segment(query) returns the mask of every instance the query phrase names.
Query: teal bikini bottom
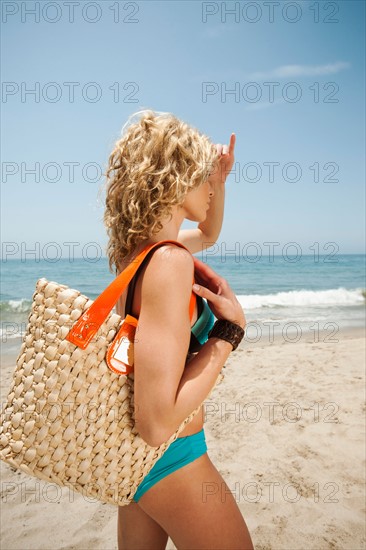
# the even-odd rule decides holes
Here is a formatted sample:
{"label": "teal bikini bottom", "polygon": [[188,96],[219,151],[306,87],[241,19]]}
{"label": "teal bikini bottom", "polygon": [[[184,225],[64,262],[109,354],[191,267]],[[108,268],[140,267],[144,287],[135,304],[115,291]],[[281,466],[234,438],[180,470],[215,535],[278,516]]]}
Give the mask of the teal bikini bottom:
{"label": "teal bikini bottom", "polygon": [[164,477],[193,461],[208,451],[205,438],[204,429],[200,431],[191,435],[177,438],[168,448],[161,458],[155,463],[153,467],[140,484],[133,498],[134,502],[138,502],[144,493]]}

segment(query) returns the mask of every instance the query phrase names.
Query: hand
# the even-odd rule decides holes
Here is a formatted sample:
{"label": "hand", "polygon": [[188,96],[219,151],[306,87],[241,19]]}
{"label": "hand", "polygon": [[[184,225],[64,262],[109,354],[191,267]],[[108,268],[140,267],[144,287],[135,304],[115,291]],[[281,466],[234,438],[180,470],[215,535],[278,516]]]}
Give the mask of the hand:
{"label": "hand", "polygon": [[227,176],[230,172],[234,163],[234,152],[236,137],[234,133],[232,133],[230,138],[230,142],[229,146],[225,145],[217,144],[216,147],[219,159],[218,165],[215,171],[210,175],[209,180],[216,182],[225,183]]}
{"label": "hand", "polygon": [[214,315],[219,319],[225,319],[239,325],[244,329],[246,325],[246,320],[243,310],[234,293],[230,287],[226,279],[217,274],[211,267],[199,260],[193,255],[195,270],[195,279],[199,285],[198,291],[193,286],[193,291],[200,296],[206,299]]}

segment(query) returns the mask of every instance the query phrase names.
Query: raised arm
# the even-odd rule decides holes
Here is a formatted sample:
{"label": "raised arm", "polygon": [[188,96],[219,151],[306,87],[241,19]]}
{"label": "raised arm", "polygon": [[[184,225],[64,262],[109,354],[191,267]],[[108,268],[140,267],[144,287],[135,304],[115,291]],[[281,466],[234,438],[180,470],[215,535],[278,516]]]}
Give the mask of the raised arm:
{"label": "raised arm", "polygon": [[217,150],[220,161],[216,170],[209,178],[213,185],[214,191],[214,195],[211,199],[210,206],[207,212],[207,216],[204,221],[199,223],[197,228],[193,229],[184,229],[179,231],[177,240],[189,249],[192,254],[202,251],[214,245],[220,234],[222,226],[224,214],[225,192],[225,185],[226,179],[233,166],[234,160],[234,151],[236,139],[235,134],[231,134],[229,145],[216,144]]}

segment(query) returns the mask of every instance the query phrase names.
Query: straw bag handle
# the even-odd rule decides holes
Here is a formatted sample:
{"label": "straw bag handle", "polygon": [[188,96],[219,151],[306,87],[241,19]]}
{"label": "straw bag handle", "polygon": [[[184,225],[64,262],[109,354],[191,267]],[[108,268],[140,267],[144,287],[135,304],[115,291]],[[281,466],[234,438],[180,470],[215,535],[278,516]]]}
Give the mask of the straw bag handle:
{"label": "straw bag handle", "polygon": [[[104,291],[96,298],[92,304],[75,323],[67,335],[65,339],[84,350],[90,342],[99,329],[118,300],[120,296],[133,277],[139,267],[144,259],[151,250],[165,243],[172,243],[188,250],[185,246],[177,241],[171,240],[163,240],[148,246],[138,255],[124,271],[120,273]],[[192,291],[189,307],[190,320],[192,318],[196,301],[196,294]]]}

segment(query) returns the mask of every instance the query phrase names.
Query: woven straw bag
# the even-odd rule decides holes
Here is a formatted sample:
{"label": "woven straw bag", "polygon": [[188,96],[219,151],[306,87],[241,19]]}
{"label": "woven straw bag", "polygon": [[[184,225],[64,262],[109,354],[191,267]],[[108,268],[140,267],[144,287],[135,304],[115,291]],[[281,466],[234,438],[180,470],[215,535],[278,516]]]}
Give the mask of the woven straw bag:
{"label": "woven straw bag", "polygon": [[[78,291],[41,277],[37,282],[27,326],[22,342],[6,403],[3,407],[0,431],[0,459],[31,476],[69,488],[103,502],[123,506],[131,502],[138,486],[156,462],[200,409],[201,404],[185,419],[167,441],[157,447],[148,446],[136,430],[134,419],[134,376],[131,370],[121,375],[107,359],[108,352],[124,331],[125,320],[111,310],[149,252],[164,243],[173,243],[185,248],[180,242],[165,240],[146,247],[126,269],[93,301]],[[189,310],[192,319],[196,297],[192,291]]]}

